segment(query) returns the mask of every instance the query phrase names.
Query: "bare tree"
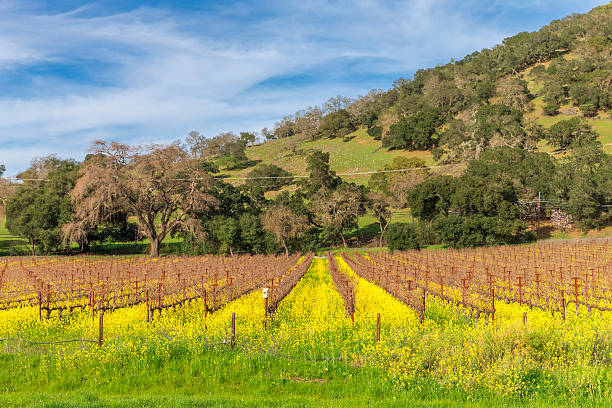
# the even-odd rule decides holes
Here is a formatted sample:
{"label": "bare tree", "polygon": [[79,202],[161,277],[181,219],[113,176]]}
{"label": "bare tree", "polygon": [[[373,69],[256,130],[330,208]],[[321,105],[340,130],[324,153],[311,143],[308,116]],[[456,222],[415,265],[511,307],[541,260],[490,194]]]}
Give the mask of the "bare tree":
{"label": "bare tree", "polygon": [[308,228],[308,219],[303,215],[297,214],[289,207],[283,204],[269,208],[262,216],[262,225],[265,230],[271,232],[283,246],[288,257],[289,253],[286,240],[298,237],[301,234]]}
{"label": "bare tree", "polygon": [[191,131],[186,138],[185,141],[188,147],[192,157],[200,159],[203,158],[204,152],[204,148],[205,150],[207,144],[205,136],[196,131]]}
{"label": "bare tree", "polygon": [[364,202],[362,192],[355,184],[344,183],[334,190],[323,188],[316,193],[316,197],[312,202],[316,216],[324,224],[332,225],[338,228],[339,234],[342,240],[343,246],[347,247],[344,232],[349,229],[358,227],[358,216],[364,213]]}
{"label": "bare tree", "polygon": [[150,256],[159,256],[159,244],[167,235],[181,230],[202,237],[203,229],[195,214],[216,205],[216,199],[205,191],[212,185],[212,178],[202,169],[200,161],[193,158],[178,144],[137,147],[116,143],[97,141],[92,147],[91,154],[85,161],[74,189],[71,194],[75,210],[74,220],[62,227],[62,234],[65,241],[81,241],[86,238],[85,230],[109,219],[114,215],[122,212],[137,218],[141,232],[150,240]]}
{"label": "bare tree", "polygon": [[338,94],[336,97],[332,97],[328,99],[328,100],[324,105],[325,113],[329,113],[336,112],[342,109],[345,109],[349,107],[353,101],[351,98],[342,96]]}
{"label": "bare tree", "polygon": [[379,247],[383,247],[383,238],[386,230],[390,224],[392,216],[391,203],[392,199],[383,193],[378,191],[371,191],[367,196],[367,206],[376,218],[380,230]]}

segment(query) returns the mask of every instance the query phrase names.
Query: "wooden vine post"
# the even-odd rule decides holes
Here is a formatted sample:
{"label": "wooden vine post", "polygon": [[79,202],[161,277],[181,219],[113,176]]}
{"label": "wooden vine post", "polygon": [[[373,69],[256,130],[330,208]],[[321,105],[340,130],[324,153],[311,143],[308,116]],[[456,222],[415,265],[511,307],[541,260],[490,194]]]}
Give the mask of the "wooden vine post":
{"label": "wooden vine post", "polygon": [[103,307],[100,311],[99,316],[99,329],[98,342],[98,346],[101,347],[103,346],[104,332],[103,322],[105,309]]}
{"label": "wooden vine post", "polygon": [[262,290],[262,297],[264,300],[264,330],[267,330],[268,326],[269,306],[269,289],[265,286]]}
{"label": "wooden vine post", "polygon": [[381,322],[381,318],[380,313],[377,313],[377,317],[376,336],[376,343],[378,344],[380,341],[380,334]]}
{"label": "wooden vine post", "polygon": [[580,285],[579,286],[578,279],[580,278],[576,277],[573,277],[575,278],[572,278],[574,282],[573,286],[574,288],[575,308],[575,313],[577,317],[578,315],[579,308],[578,293],[578,289]]}
{"label": "wooden vine post", "polygon": [[232,313],[231,320],[231,329],[230,346],[231,350],[234,350],[235,344],[235,313]]}
{"label": "wooden vine post", "polygon": [[39,288],[38,295],[38,304],[39,316],[39,320],[43,321],[42,320],[42,292]]}
{"label": "wooden vine post", "polygon": [[425,318],[426,299],[426,295],[425,288],[422,288],[421,305],[421,324],[424,324]]}
{"label": "wooden vine post", "polygon": [[147,318],[147,322],[150,322],[150,306],[149,295],[149,291],[147,288],[146,293],[146,300]]}
{"label": "wooden vine post", "polygon": [[565,322],[566,318],[565,309],[565,304],[564,291],[565,290],[561,289],[561,309],[563,321]]}

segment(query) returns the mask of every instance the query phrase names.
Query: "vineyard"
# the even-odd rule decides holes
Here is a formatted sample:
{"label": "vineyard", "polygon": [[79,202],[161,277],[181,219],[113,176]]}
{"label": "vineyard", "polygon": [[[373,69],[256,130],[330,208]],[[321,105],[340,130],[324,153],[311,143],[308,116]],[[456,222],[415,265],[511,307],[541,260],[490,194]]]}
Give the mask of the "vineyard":
{"label": "vineyard", "polygon": [[[327,253],[323,258],[310,254],[289,256],[177,257],[80,257],[8,258],[0,265],[0,336],[3,355],[25,359],[37,356],[52,363],[46,369],[60,373],[64,368],[97,370],[96,366],[129,367],[145,372],[158,368],[150,353],[165,361],[174,349],[194,358],[204,353],[260,356],[344,367],[383,370],[395,389],[419,389],[428,381],[449,389],[483,389],[496,395],[523,396],[545,394],[606,401],[612,394],[612,239],[599,239],[489,248],[433,251]],[[94,375],[89,381],[94,385],[108,380]]]}

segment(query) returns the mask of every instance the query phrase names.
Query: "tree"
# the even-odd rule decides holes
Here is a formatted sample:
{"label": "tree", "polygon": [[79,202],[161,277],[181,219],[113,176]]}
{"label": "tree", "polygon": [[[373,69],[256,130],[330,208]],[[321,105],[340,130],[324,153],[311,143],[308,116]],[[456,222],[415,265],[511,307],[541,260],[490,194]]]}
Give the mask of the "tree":
{"label": "tree", "polygon": [[323,117],[319,126],[319,131],[322,136],[328,138],[344,137],[356,129],[350,114],[344,108],[337,111],[334,111]]}
{"label": "tree", "polygon": [[[369,183],[369,187],[375,191],[379,191],[392,198],[394,206],[401,207],[405,205],[407,194],[412,188],[425,180],[430,175],[430,171],[426,168],[426,164],[422,159],[399,156],[394,158],[393,162],[385,166],[383,172],[373,174],[370,178]],[[398,171],[405,169],[405,171]]]}
{"label": "tree", "polygon": [[240,225],[237,219],[225,216],[219,216],[213,222],[213,231],[215,236],[221,244],[220,253],[228,253],[233,256],[233,249],[239,245],[240,233]]}
{"label": "tree", "polygon": [[372,191],[366,195],[367,200],[366,204],[368,209],[370,210],[376,219],[380,230],[379,247],[382,247],[384,234],[390,224],[393,213],[390,207],[391,205],[391,201],[389,197],[380,192]]}
{"label": "tree", "polygon": [[335,96],[337,97],[332,97],[328,99],[324,106],[325,110],[330,113],[337,112],[341,110],[346,110],[352,103],[354,101],[350,98],[339,95]]}
{"label": "tree", "polygon": [[191,131],[186,138],[185,141],[189,149],[190,154],[194,158],[201,159],[205,157],[205,150],[207,146],[207,141],[205,136],[196,131]]}
{"label": "tree", "polygon": [[379,126],[375,126],[368,129],[367,130],[367,134],[372,137],[375,139],[373,140],[381,140],[382,138],[382,128]]}
{"label": "tree", "polygon": [[450,176],[434,176],[417,185],[408,195],[407,202],[413,216],[423,221],[430,221],[439,215],[448,215],[451,205],[451,200],[456,188],[456,179]]}
{"label": "tree", "polygon": [[264,229],[272,233],[281,244],[285,250],[286,256],[289,257],[289,250],[287,245],[287,241],[298,237],[307,229],[308,225],[307,219],[304,215],[300,215],[296,213],[288,206],[281,204],[272,207],[265,211],[262,216],[262,224]]}
{"label": "tree", "polygon": [[396,123],[391,126],[388,134],[383,140],[383,146],[392,149],[425,150],[436,146],[436,141],[433,137],[438,127],[444,123],[444,119],[433,109],[429,108],[417,112],[408,118],[403,117]]}
{"label": "tree", "polygon": [[479,81],[476,85],[476,93],[480,101],[488,101],[494,94],[495,88],[495,84],[489,80]]}
{"label": "tree", "polygon": [[248,185],[254,188],[259,188],[265,191],[277,190],[287,185],[292,184],[293,180],[290,173],[283,169],[273,164],[263,164],[250,171],[247,175],[247,185]]}
{"label": "tree", "polygon": [[553,116],[557,114],[560,107],[560,103],[554,99],[544,95],[543,100],[544,104],[542,108],[544,113],[545,114],[549,116]]}
{"label": "tree", "polygon": [[301,185],[305,193],[309,195],[313,194],[322,188],[329,189],[333,189],[339,185],[341,181],[340,177],[336,176],[336,173],[330,169],[329,160],[330,156],[328,152],[324,153],[318,150],[316,150],[306,158],[307,167],[306,169],[309,173],[309,178],[302,180]]}
{"label": "tree", "polygon": [[580,104],[579,108],[585,117],[592,117],[597,115],[597,110],[593,104],[591,103]]}
{"label": "tree", "polygon": [[44,253],[59,249],[61,245],[60,230],[65,223],[69,222],[72,216],[72,206],[68,195],[76,182],[78,166],[74,160],[60,160],[53,156],[43,158],[35,159],[29,169],[19,175],[18,178],[27,179],[45,178],[45,181],[31,181],[27,180],[17,187],[14,193],[6,202],[7,229],[14,235],[21,236],[27,239],[31,247],[32,255],[34,255],[37,244]]}
{"label": "tree", "polygon": [[414,224],[398,223],[390,226],[386,234],[385,234],[388,246],[391,251],[398,250],[402,251],[411,249],[414,250],[419,249],[421,245],[418,232],[416,229]]}
{"label": "tree", "polygon": [[550,143],[561,148],[567,148],[575,142],[595,140],[598,135],[587,122],[579,118],[572,118],[555,123],[548,131],[546,137]]}
{"label": "tree", "polygon": [[240,142],[246,146],[251,146],[255,143],[256,139],[256,135],[250,132],[240,132]]}
{"label": "tree", "polygon": [[323,188],[317,192],[312,202],[315,214],[322,224],[331,230],[336,232],[341,239],[344,247],[346,247],[345,231],[352,230],[358,226],[358,216],[365,212],[365,201],[363,189],[352,183],[342,183],[335,189],[327,189]]}
{"label": "tree", "polygon": [[523,112],[529,111],[531,109],[527,87],[524,82],[511,77],[505,77],[507,78],[500,79],[497,85],[496,94],[500,97],[501,103],[513,109],[519,110]]}
{"label": "tree", "polygon": [[93,144],[90,155],[83,164],[79,178],[71,194],[72,201],[75,208],[74,220],[61,229],[65,241],[82,241],[86,239],[85,230],[111,218],[118,213],[126,213],[137,218],[139,228],[150,241],[150,256],[159,256],[159,244],[167,235],[182,231],[189,232],[200,236],[203,232],[197,214],[218,203],[207,190],[212,184],[212,179],[202,167],[200,161],[194,159],[178,144],[137,147],[111,142],[98,141]]}
{"label": "tree", "polygon": [[265,127],[261,129],[260,134],[262,138],[266,141],[274,140],[275,138],[275,136],[273,132],[270,132],[268,128],[266,127]]}
{"label": "tree", "polygon": [[566,204],[563,210],[585,231],[595,228],[602,228],[612,217],[606,206],[612,203],[612,158],[603,151],[600,141],[591,141],[573,145],[572,155],[564,159],[560,166],[554,186],[556,186],[558,199]]}
{"label": "tree", "polygon": [[7,201],[14,193],[17,187],[9,180],[3,179],[2,176],[6,170],[5,165],[0,165],[0,223],[4,216]]}

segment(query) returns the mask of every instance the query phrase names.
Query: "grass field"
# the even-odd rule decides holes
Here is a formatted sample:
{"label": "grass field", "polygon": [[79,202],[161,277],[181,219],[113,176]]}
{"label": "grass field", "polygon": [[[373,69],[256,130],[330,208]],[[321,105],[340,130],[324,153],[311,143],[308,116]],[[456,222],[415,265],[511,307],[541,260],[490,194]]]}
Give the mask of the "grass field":
{"label": "grass field", "polygon": [[[355,324],[345,314],[342,297],[335,290],[324,259],[315,259],[305,276],[280,304],[266,332],[263,328],[263,301],[259,290],[241,297],[204,318],[200,301],[167,312],[146,324],[144,305],[118,310],[105,316],[105,347],[81,347],[77,344],[59,345],[49,350],[2,345],[0,356],[0,405],[8,407],[190,407],[195,406],[246,407],[364,407],[368,406],[471,407],[607,407],[612,393],[612,367],[590,362],[593,357],[612,353],[612,344],[604,332],[610,327],[609,315],[569,315],[565,323],[545,312],[500,302],[495,326],[463,317],[452,306],[429,298],[426,322],[421,326],[416,313],[379,287],[355,275],[339,257],[340,270],[355,280]],[[97,337],[97,324],[86,311],[39,321],[36,307],[0,311],[0,337],[51,340]],[[231,351],[226,342],[231,312],[236,314],[236,349]],[[376,313],[381,315],[381,343],[375,343]],[[520,324],[522,311],[529,313],[529,325]]]}
{"label": "grass field", "polygon": [[[418,151],[412,152],[400,150],[390,151],[382,147],[382,143],[367,135],[365,129],[360,129],[353,133],[350,141],[343,142],[342,138],[328,139],[322,139],[314,141],[304,141],[298,145],[295,155],[286,147],[294,142],[295,136],[282,139],[247,148],[247,154],[250,159],[265,164],[274,164],[279,165],[291,173],[297,175],[306,175],[306,164],[305,160],[309,152],[316,150],[330,153],[330,168],[338,173],[371,171],[381,169],[392,162],[394,158],[400,156],[422,158],[428,166],[434,163],[433,159],[430,153],[426,151]],[[346,181],[352,181],[359,184],[367,184],[369,176],[345,176]],[[245,175],[251,168],[239,171],[224,171],[221,173],[233,176]]]}

